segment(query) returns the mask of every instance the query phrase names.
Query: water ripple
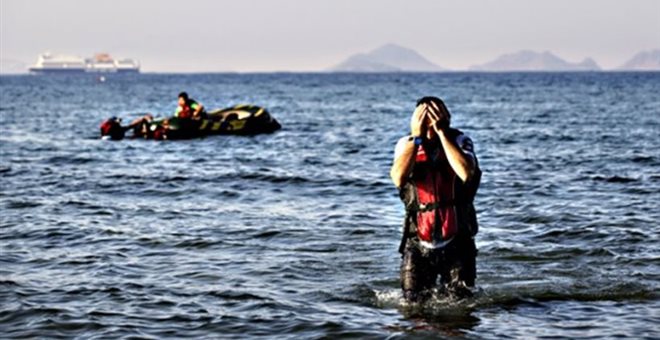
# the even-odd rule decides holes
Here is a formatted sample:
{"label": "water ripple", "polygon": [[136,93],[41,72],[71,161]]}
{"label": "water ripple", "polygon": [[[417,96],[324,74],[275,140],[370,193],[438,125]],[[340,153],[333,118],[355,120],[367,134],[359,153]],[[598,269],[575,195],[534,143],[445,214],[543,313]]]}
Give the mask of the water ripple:
{"label": "water ripple", "polygon": [[[86,77],[0,77],[0,92],[12,102],[0,102],[0,208],[0,327],[5,338],[401,338],[658,337],[659,228],[660,176],[660,109],[660,78],[657,73],[453,74],[248,74],[109,76],[102,85]],[[472,136],[485,175],[476,202],[480,222],[477,293],[473,299],[455,301],[438,292],[426,305],[408,305],[400,297],[397,250],[404,211],[388,175],[395,142],[406,133],[415,98],[429,94],[443,96],[453,114],[454,124]],[[98,122],[115,114],[129,120],[144,112],[172,112],[175,94],[184,88],[210,108],[245,102],[266,106],[284,127],[276,134],[250,137],[222,136],[180,142],[129,140],[114,143],[97,140]]]}

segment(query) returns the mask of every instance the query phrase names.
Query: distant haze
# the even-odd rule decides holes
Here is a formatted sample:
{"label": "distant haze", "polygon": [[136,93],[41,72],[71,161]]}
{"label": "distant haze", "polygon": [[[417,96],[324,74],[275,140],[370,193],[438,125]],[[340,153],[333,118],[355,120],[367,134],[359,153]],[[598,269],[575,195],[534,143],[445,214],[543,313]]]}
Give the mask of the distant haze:
{"label": "distant haze", "polygon": [[38,55],[44,51],[88,57],[97,52],[108,52],[115,56],[140,60],[144,71],[169,72],[238,71],[315,71],[328,69],[354,54],[367,52],[389,43],[394,43],[414,50],[435,64],[454,70],[467,69],[473,65],[482,65],[502,55],[522,50],[549,51],[572,63],[579,63],[590,56],[603,69],[613,69],[622,65],[638,52],[660,49],[660,0],[565,0],[543,1],[511,0],[488,1],[390,0],[246,0],[242,1],[202,0],[175,1],[171,0],[106,1],[62,0],[0,0],[0,58],[13,68],[34,63]]}

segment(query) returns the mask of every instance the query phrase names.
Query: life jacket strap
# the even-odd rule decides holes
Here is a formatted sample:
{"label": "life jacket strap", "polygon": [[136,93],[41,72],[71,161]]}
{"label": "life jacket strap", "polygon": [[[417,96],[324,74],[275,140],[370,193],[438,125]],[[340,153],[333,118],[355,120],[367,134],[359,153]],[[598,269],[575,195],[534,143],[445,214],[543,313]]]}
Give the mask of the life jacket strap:
{"label": "life jacket strap", "polygon": [[414,213],[419,212],[425,212],[434,210],[439,208],[446,207],[456,206],[457,202],[454,200],[449,200],[449,201],[421,203],[417,205],[413,205],[407,208],[407,211],[410,212]]}

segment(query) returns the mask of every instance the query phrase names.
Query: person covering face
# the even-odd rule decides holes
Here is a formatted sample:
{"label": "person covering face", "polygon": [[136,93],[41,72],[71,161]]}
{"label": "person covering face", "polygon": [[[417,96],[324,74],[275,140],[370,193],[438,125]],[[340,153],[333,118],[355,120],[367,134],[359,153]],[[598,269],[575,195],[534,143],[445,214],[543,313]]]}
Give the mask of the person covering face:
{"label": "person covering face", "polygon": [[402,242],[399,250],[403,257],[400,270],[402,291],[408,301],[418,301],[436,286],[438,276],[445,291],[454,295],[469,296],[476,280],[476,248],[474,240],[478,227],[473,201],[480,182],[481,174],[472,140],[462,132],[451,127],[451,115],[442,100],[436,97],[424,97],[418,101],[410,122],[410,135],[401,138],[396,145],[394,159],[390,174],[392,181],[398,189],[406,211]]}

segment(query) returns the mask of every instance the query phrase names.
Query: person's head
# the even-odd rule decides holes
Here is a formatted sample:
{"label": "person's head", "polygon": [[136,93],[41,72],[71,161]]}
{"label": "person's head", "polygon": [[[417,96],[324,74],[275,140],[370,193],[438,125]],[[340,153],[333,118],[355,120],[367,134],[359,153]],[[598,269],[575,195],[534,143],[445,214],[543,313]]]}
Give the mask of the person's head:
{"label": "person's head", "polygon": [[418,107],[421,105],[426,105],[429,110],[431,110],[439,116],[441,120],[445,120],[448,127],[451,119],[451,115],[444,103],[440,98],[432,96],[421,97],[417,102],[416,107]]}
{"label": "person's head", "polygon": [[180,92],[178,96],[178,104],[181,106],[185,105],[188,101],[189,98],[187,93],[185,92]]}

